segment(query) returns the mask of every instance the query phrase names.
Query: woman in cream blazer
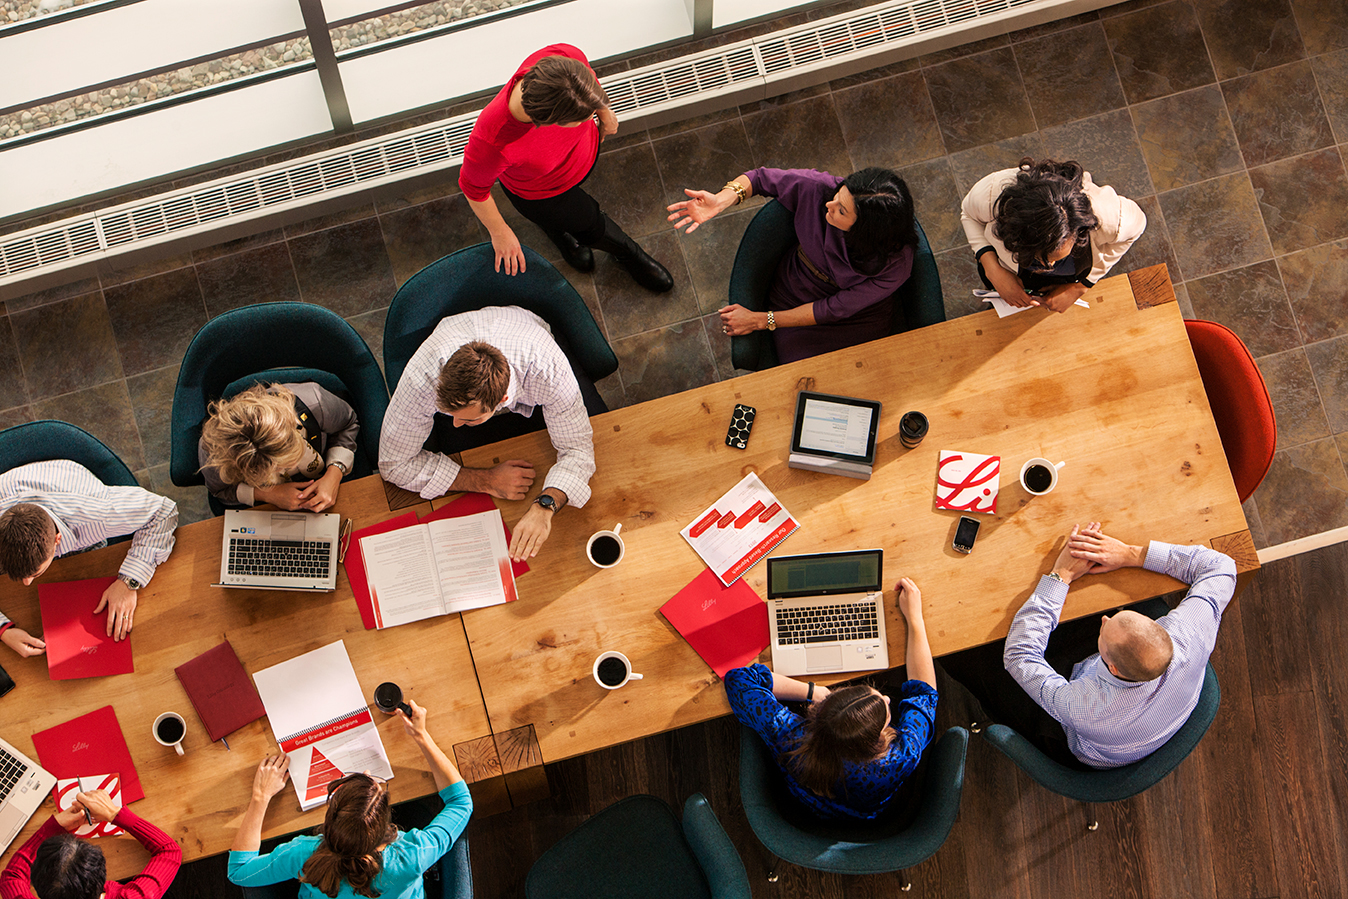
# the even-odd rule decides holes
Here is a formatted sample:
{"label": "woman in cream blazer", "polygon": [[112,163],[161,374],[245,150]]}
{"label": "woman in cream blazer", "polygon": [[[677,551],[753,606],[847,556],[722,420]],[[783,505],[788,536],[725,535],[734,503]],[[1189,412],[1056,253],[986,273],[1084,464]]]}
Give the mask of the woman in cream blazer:
{"label": "woman in cream blazer", "polygon": [[1138,205],[1107,186],[1096,185],[1078,162],[1037,162],[1025,157],[1018,167],[994,172],[977,182],[963,199],[960,218],[985,284],[1015,306],[1043,305],[1059,313],[1066,310],[1110,270],[1146,228],[1146,217]]}

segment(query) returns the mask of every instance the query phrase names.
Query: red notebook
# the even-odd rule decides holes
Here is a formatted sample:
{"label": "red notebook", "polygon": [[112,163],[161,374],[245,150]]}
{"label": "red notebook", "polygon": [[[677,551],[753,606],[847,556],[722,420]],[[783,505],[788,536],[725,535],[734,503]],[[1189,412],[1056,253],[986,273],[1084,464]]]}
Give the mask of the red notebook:
{"label": "red notebook", "polygon": [[175,669],[177,675],[213,742],[266,715],[259,693],[239,660],[230,643],[226,641]]}
{"label": "red notebook", "polygon": [[94,610],[98,605],[103,593],[116,578],[107,577],[78,581],[39,584],[38,591],[49,675],[54,680],[94,677],[133,673],[134,667],[130,637],[117,643],[106,632],[106,611],[95,615]]}
{"label": "red notebook", "polygon": [[362,554],[360,550],[359,541],[364,537],[415,525],[418,521],[415,512],[407,513],[353,532],[347,550],[344,565],[361,617],[364,628],[368,630],[376,629],[376,620],[368,586],[368,579]]}
{"label": "red notebook", "polygon": [[726,587],[711,569],[704,569],[698,576],[661,607],[660,611],[710,667],[722,678],[731,669],[752,663],[768,645],[770,637],[766,603],[740,578]]}
{"label": "red notebook", "polygon": [[[465,516],[493,510],[497,508],[491,496],[480,493],[466,493],[459,498],[419,519],[421,523],[448,518]],[[524,560],[512,561],[513,574],[517,578],[530,570],[528,565]],[[511,539],[511,530],[503,524],[507,545]]]}
{"label": "red notebook", "polygon": [[144,798],[144,793],[113,707],[109,705],[67,722],[34,734],[32,738],[40,764],[59,779],[75,778],[105,773],[116,773],[120,776],[123,802],[130,803]]}

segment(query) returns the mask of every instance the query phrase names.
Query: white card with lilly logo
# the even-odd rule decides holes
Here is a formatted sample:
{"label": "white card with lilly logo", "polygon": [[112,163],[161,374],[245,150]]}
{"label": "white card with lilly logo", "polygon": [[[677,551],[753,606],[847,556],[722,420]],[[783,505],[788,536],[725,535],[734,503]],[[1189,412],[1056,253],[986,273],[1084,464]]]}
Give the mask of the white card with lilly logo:
{"label": "white card with lilly logo", "polygon": [[954,451],[941,451],[939,456],[935,502],[936,508],[964,512],[995,514],[999,487],[1000,456]]}
{"label": "white card with lilly logo", "polygon": [[[122,803],[120,779],[117,774],[104,774],[75,778],[58,779],[54,792],[54,798],[59,809],[65,811],[76,805],[77,794],[98,789],[105,790],[119,807]],[[83,823],[73,832],[75,836],[88,838],[104,836],[114,836],[123,834],[124,830],[110,823],[96,820],[93,824]]]}

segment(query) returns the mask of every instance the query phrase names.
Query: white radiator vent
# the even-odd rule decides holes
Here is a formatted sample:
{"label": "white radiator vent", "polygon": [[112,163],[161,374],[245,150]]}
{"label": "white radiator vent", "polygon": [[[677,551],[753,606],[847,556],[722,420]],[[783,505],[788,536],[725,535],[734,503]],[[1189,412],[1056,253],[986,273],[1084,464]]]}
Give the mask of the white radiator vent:
{"label": "white radiator vent", "polygon": [[[438,123],[312,155],[305,159],[257,170],[244,177],[217,181],[0,238],[0,285],[11,284],[86,262],[241,223],[408,177],[459,166],[477,111]],[[1036,11],[1039,15],[1080,11],[1082,0],[911,0],[884,4],[605,78],[603,83],[616,113],[629,118],[762,88],[792,73],[821,69],[845,57],[854,60],[920,40],[924,34],[994,17],[1010,29],[1013,10]]]}

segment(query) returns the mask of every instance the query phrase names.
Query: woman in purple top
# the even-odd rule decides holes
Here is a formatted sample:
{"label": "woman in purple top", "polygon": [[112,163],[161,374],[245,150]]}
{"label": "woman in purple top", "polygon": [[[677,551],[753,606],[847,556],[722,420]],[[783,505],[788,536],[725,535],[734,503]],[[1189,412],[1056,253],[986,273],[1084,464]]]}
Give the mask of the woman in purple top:
{"label": "woman in purple top", "polygon": [[910,276],[916,242],[912,199],[906,184],[894,171],[868,167],[843,179],[816,170],[757,168],[727,183],[718,193],[684,189],[689,199],[669,206],[669,220],[689,233],[727,208],[757,194],[773,196],[791,212],[799,247],[782,258],[768,299],[768,312],[753,312],[736,303],[719,309],[724,334],[738,336],[765,329],[771,331],[779,358],[785,363],[860,343],[889,333],[894,293]]}

